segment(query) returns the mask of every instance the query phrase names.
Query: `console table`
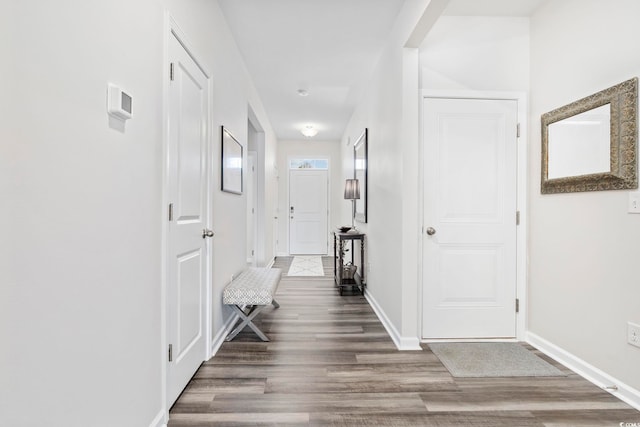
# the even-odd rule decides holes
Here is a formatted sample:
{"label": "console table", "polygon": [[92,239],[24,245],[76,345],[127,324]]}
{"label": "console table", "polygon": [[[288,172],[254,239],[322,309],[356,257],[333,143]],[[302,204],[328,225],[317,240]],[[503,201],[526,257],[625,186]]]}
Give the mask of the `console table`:
{"label": "console table", "polygon": [[[345,287],[357,287],[363,295],[366,286],[365,273],[365,234],[358,232],[342,232],[337,230],[333,232],[334,240],[334,281],[339,290],[341,296]],[[344,277],[344,253],[347,242],[351,242],[351,263],[354,264],[354,255],[355,241],[360,241],[360,272],[356,271],[352,279]]]}

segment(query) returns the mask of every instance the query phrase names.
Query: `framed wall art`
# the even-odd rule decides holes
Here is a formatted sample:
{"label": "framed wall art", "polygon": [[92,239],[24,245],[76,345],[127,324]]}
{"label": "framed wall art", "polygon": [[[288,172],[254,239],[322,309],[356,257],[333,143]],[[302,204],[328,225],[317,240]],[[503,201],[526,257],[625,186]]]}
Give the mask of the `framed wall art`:
{"label": "framed wall art", "polygon": [[243,188],[243,147],[231,133],[222,126],[221,129],[221,191],[237,194],[242,194]]}
{"label": "framed wall art", "polygon": [[363,223],[367,223],[368,217],[368,204],[367,200],[368,194],[368,130],[366,127],[364,131],[354,144],[354,178],[358,180],[360,188],[360,199],[355,200],[355,220]]}

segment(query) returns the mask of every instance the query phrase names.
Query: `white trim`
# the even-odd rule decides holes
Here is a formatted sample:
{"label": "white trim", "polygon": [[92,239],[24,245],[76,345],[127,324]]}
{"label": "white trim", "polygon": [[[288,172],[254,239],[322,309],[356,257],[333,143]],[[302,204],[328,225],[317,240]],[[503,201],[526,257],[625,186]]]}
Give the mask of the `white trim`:
{"label": "white trim", "polygon": [[232,315],[224,323],[216,335],[213,339],[211,344],[209,358],[213,358],[224,342],[226,337],[235,325],[240,316],[232,312]]}
{"label": "white trim", "polygon": [[167,426],[165,416],[166,411],[162,408],[153,420],[149,425],[149,427],[165,427]]}
{"label": "white trim", "polygon": [[[172,16],[168,12],[167,14],[169,21],[169,26],[170,34],[174,35],[175,37],[206,77],[208,79],[210,79],[212,75],[208,71],[198,59],[199,55],[196,55],[195,51],[191,44],[188,42],[188,38],[185,33],[180,27]],[[165,73],[165,79],[167,78]]]}
{"label": "white trim", "polygon": [[271,258],[270,262],[266,264],[265,268],[272,268],[275,262],[275,257],[273,258]]}
{"label": "white trim", "polygon": [[[161,370],[161,411],[163,415],[163,421],[168,422],[169,411],[167,407],[167,366],[165,349],[168,349],[168,333],[167,316],[168,304],[167,300],[168,286],[167,278],[168,272],[168,239],[169,229],[167,208],[169,203],[168,143],[169,139],[168,125],[169,109],[169,77],[166,68],[162,75],[162,157],[163,161],[162,168],[162,204],[160,208],[162,213],[161,248],[160,301],[160,345],[159,354]],[[169,44],[172,18],[167,10],[164,17],[163,40],[163,59],[162,64],[164,68],[169,61]]]}
{"label": "white trim", "polygon": [[[253,251],[251,255],[247,257],[247,263],[254,267],[257,267],[258,249],[258,217],[259,213],[258,204],[258,155],[257,151],[249,151],[249,141],[247,141],[247,171],[251,170],[250,177],[247,181],[246,191],[247,195],[247,214],[251,220],[252,234],[251,238],[252,246],[246,249]],[[249,125],[255,129],[255,127],[249,119]],[[249,207],[253,207],[253,212],[249,213]]]}
{"label": "white trim", "polygon": [[[527,332],[527,297],[528,293],[527,274],[528,240],[528,206],[527,202],[528,192],[528,106],[526,92],[493,91],[450,90],[422,90],[422,99],[429,97],[434,98],[475,99],[492,99],[513,100],[517,101],[517,119],[520,126],[520,135],[518,139],[517,160],[517,209],[520,213],[520,223],[516,230],[517,245],[516,252],[516,296],[519,300],[519,311],[516,315],[516,340],[524,340]],[[423,123],[420,118],[420,171],[419,192],[420,220],[424,229],[424,168]],[[421,252],[419,278],[420,282],[418,294],[419,301],[422,301],[424,281],[423,265]],[[419,328],[421,338],[422,337],[423,317],[424,308],[420,302]],[[420,252],[424,244],[424,234],[421,234],[420,245]]]}
{"label": "white trim", "polygon": [[[579,358],[558,346],[531,332],[527,332],[527,342],[531,345],[586,379],[592,383],[613,395],[636,409],[640,410],[640,390],[637,390]],[[618,387],[615,391],[608,388],[612,386]]]}
{"label": "white trim", "polygon": [[422,350],[418,338],[413,336],[409,337],[402,337],[390,320],[389,320],[384,311],[372,295],[365,289],[365,297],[389,335],[398,349],[402,351],[417,350]]}
{"label": "white trim", "polygon": [[492,339],[486,338],[473,338],[471,339],[422,339],[421,342],[426,344],[433,343],[466,343],[487,342],[520,342],[514,338],[498,338]]}

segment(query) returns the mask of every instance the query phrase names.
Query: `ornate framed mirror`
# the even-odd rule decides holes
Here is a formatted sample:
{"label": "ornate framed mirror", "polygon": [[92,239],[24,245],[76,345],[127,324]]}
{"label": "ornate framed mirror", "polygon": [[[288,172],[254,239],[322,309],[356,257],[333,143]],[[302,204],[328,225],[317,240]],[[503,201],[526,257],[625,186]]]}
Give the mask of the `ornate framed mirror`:
{"label": "ornate framed mirror", "polygon": [[541,190],[542,194],[627,189],[638,188],[637,173],[637,78],[634,78],[542,115],[542,163]]}

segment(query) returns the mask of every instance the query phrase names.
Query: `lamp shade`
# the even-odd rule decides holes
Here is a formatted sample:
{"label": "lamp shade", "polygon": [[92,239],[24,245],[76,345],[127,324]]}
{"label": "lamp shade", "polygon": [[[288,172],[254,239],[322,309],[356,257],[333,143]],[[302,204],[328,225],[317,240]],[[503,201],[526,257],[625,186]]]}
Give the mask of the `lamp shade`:
{"label": "lamp shade", "polygon": [[344,199],[350,200],[360,199],[360,188],[358,179],[347,179],[345,184]]}

